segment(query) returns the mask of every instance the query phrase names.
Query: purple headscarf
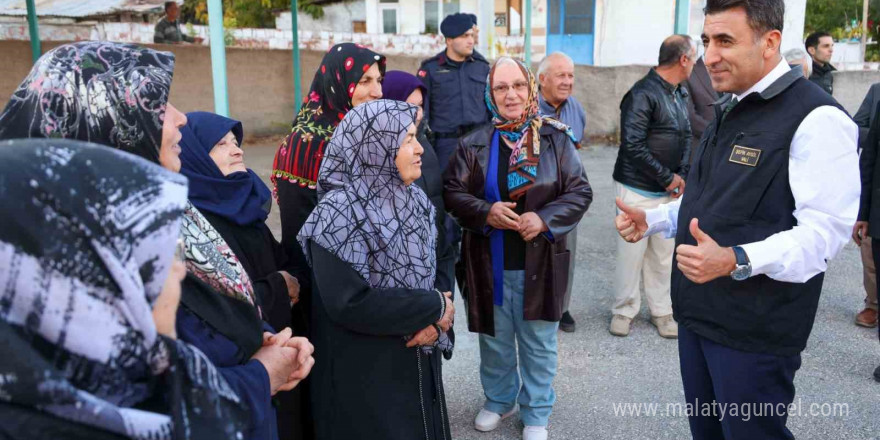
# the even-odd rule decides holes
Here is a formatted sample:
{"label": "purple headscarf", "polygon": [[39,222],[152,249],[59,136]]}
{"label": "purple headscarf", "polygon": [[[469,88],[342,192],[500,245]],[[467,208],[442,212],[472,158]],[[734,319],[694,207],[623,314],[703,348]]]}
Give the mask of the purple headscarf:
{"label": "purple headscarf", "polygon": [[419,89],[422,91],[424,101],[427,102],[427,89],[421,81],[414,75],[401,71],[389,71],[385,74],[382,86],[383,99],[399,101],[405,101],[414,90]]}

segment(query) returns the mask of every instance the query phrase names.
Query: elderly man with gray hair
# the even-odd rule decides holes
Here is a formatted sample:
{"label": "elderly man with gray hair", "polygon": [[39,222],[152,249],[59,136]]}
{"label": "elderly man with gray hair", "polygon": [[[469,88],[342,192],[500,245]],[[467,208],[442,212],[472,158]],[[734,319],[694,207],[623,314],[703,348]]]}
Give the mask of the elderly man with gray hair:
{"label": "elderly man with gray hair", "polygon": [[[660,48],[657,67],[651,70],[628,91],[621,103],[621,142],[613,174],[617,196],[624,203],[644,209],[651,209],[679,198],[684,194],[689,165],[692,132],[687,110],[690,95],[681,84],[691,76],[696,60],[696,46],[688,35],[674,35],[665,39]],[[663,338],[678,338],[678,327],[674,320],[670,293],[674,240],[659,236],[653,236],[634,244],[620,239],[617,246],[617,263],[615,273],[615,295],[609,332],[614,335],[624,337],[629,335],[633,320],[640,312],[641,303],[640,284],[644,284],[644,290],[651,316],[650,320]]]}
{"label": "elderly man with gray hair", "polygon": [[788,64],[793,67],[797,66],[801,68],[806,78],[810,77],[812,70],[812,64],[811,59],[803,49],[798,48],[794,48],[785,52],[783,56]]}
{"label": "elderly man with gray hair", "polygon": [[[556,118],[570,127],[578,143],[583,142],[583,137],[586,121],[586,116],[584,108],[573,96],[573,90],[575,77],[574,62],[569,56],[562,52],[554,52],[544,58],[539,65],[538,70],[539,91],[538,98],[540,114]],[[568,234],[568,249],[571,253],[568,286],[564,300],[564,313],[560,322],[560,330],[567,332],[574,332],[576,323],[569,312],[569,306],[573,282],[576,257],[577,231]]]}

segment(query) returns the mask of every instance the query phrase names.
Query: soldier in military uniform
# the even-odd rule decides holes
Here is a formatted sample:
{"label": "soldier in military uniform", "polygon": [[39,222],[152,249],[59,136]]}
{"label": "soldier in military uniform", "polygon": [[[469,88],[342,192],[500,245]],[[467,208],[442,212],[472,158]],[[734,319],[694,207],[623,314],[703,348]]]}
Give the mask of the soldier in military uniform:
{"label": "soldier in military uniform", "polygon": [[[433,145],[439,160],[441,169],[445,170],[458,144],[459,138],[490,119],[484,97],[490,67],[488,61],[474,49],[475,43],[475,20],[470,14],[456,13],[448,16],[441,22],[441,31],[446,39],[446,50],[422,62],[418,74],[428,91],[424,106],[425,116],[428,120]],[[448,239],[456,254],[461,235],[460,230],[451,217],[447,217],[445,225]],[[459,276],[460,266],[456,264],[456,278],[462,280]]]}
{"label": "soldier in military uniform", "polygon": [[428,89],[428,98],[425,104],[425,112],[434,135],[433,143],[442,168],[445,169],[460,137],[479,125],[489,121],[489,115],[484,100],[484,96],[489,68],[489,64],[483,56],[474,50],[475,43],[473,19],[467,14],[458,13],[447,16],[441,24],[441,31],[446,38],[446,50],[422,62],[418,75]]}

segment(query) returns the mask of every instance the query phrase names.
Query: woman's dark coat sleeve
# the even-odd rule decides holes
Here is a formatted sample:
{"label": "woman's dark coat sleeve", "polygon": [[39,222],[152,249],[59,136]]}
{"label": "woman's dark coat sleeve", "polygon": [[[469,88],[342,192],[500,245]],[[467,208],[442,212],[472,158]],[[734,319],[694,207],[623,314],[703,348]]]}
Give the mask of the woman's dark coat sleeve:
{"label": "woman's dark coat sleeve", "polygon": [[315,292],[319,294],[327,313],[336,324],[355,332],[377,336],[410,335],[438,321],[445,303],[440,294],[432,290],[397,288],[379,289],[370,287],[357,271],[348,264],[319,245],[311,241],[309,249],[312,261],[316,288]]}
{"label": "woman's dark coat sleeve", "polygon": [[249,431],[259,430],[263,432],[268,417],[274,409],[271,403],[271,393],[269,377],[265,368],[259,361],[252,359],[241,365],[236,365],[234,361],[235,354],[238,349],[233,342],[223,336],[210,330],[199,318],[184,307],[180,307],[177,314],[176,329],[179,338],[201,350],[215,365],[234,391],[250,410]]}
{"label": "woman's dark coat sleeve", "polygon": [[444,203],[448,212],[462,228],[481,235],[488,235],[487,225],[486,221],[492,204],[481,198],[469,193],[470,181],[472,177],[472,170],[480,168],[472,162],[475,158],[460,142],[444,173]]}
{"label": "woman's dark coat sleeve", "polygon": [[591,204],[593,196],[592,190],[577,152],[572,141],[563,135],[555,135],[553,139],[558,157],[558,165],[562,194],[554,200],[539,208],[536,213],[547,226],[551,235],[555,237],[561,237],[573,230],[581,219]]}
{"label": "woman's dark coat sleeve", "polygon": [[253,284],[255,292],[259,298],[264,321],[268,323],[276,331],[280,331],[287,327],[291,327],[290,299],[286,283],[283,276],[277,272],[273,272],[265,277],[255,281]]}

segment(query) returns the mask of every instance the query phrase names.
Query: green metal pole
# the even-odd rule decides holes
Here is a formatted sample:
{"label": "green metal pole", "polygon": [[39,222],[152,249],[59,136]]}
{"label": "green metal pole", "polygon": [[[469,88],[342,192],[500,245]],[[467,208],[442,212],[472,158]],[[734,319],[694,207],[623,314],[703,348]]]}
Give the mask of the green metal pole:
{"label": "green metal pole", "polygon": [[294,80],[295,102],[295,106],[299,106],[302,101],[300,58],[298,39],[298,20],[297,13],[298,9],[297,0],[291,0],[291,11],[292,33],[292,48],[293,68]]}
{"label": "green metal pole", "polygon": [[524,9],[525,17],[525,51],[524,60],[526,65],[530,70],[532,66],[531,61],[532,49],[531,45],[532,23],[532,4],[531,0],[525,0],[525,5]]}
{"label": "green metal pole", "polygon": [[221,0],[208,0],[209,27],[213,82],[215,113],[228,117],[229,115],[229,108],[227,88],[225,45],[223,23],[223,13]]}
{"label": "green metal pole", "polygon": [[676,0],[675,5],[675,15],[674,34],[688,34],[690,15],[690,0]]}
{"label": "green metal pole", "polygon": [[28,18],[30,41],[31,45],[32,57],[34,63],[41,57],[41,43],[39,35],[36,11],[35,4],[35,0],[27,0],[26,2]]}

